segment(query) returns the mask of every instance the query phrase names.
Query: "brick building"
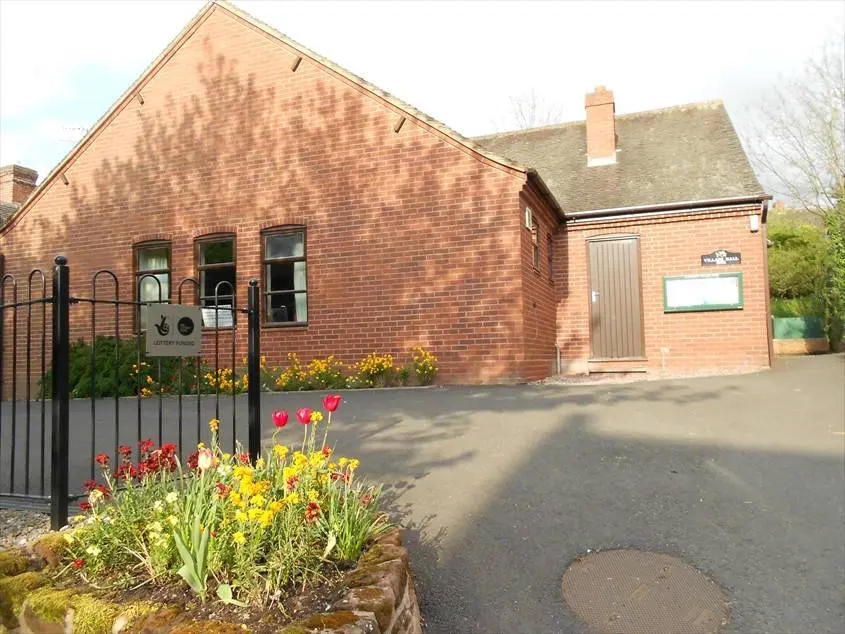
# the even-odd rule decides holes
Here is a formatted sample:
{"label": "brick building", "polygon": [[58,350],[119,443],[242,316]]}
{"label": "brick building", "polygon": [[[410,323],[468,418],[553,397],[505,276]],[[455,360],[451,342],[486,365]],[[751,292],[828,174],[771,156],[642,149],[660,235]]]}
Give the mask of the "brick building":
{"label": "brick building", "polygon": [[[224,2],[213,1],[211,1],[35,190],[5,184],[35,177],[18,165],[0,172],[8,219],[0,234],[4,270],[23,280],[33,267],[48,268],[55,254],[64,253],[71,264],[71,293],[88,296],[94,271],[107,267],[119,276],[121,299],[156,299],[159,283],[166,300],[178,301],[179,281],[190,276],[199,280],[199,302],[244,305],[248,279],[258,278],[263,293],[262,350],[276,364],[291,350],[306,358],[334,354],[350,362],[372,351],[402,353],[419,344],[439,355],[443,382],[536,380],[559,371],[669,371],[769,365],[768,292],[765,252],[766,197],[754,176],[723,106],[715,102],[616,117],[612,93],[601,88],[586,97],[586,121],[470,140]],[[234,297],[213,292],[220,281],[233,283]],[[245,349],[245,326],[234,324],[239,349]],[[120,321],[127,334],[141,316],[129,315]],[[74,336],[85,336],[91,322],[80,320]]]}

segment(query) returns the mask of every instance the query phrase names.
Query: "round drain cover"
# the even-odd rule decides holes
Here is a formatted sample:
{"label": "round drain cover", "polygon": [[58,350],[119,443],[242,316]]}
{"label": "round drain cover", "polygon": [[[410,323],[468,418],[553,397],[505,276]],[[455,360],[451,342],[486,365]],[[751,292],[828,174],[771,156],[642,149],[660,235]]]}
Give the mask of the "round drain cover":
{"label": "round drain cover", "polygon": [[562,595],[570,609],[593,629],[610,634],[657,633],[672,633],[703,634],[715,632],[729,622],[729,610],[724,593],[717,585],[694,568],[678,559],[665,555],[634,550],[611,550],[590,554],[576,559],[563,576]]}

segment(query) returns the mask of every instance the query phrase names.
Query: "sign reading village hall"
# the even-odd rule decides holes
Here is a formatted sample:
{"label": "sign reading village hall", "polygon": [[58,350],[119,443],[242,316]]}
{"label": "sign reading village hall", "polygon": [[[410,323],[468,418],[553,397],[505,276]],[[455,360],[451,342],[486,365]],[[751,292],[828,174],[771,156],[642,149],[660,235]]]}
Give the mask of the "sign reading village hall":
{"label": "sign reading village hall", "polygon": [[721,249],[708,254],[701,255],[701,265],[704,266],[741,264],[741,253],[737,252],[731,252]]}
{"label": "sign reading village hall", "polygon": [[183,357],[200,355],[202,327],[200,307],[163,304],[151,304],[147,310],[146,355],[153,357]]}

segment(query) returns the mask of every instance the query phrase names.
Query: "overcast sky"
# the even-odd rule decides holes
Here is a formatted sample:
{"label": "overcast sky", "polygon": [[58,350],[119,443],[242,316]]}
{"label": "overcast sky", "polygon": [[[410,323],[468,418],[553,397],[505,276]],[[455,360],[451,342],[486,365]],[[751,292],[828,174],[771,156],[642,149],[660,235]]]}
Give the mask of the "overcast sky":
{"label": "overcast sky", "polygon": [[[817,52],[824,39],[845,31],[845,4],[842,0],[653,2],[569,1],[508,2],[483,0],[403,2],[235,1],[236,5],[307,46],[470,137],[507,128],[510,98],[532,91],[542,100],[560,106],[564,120],[583,119],[583,95],[600,83],[614,90],[618,114],[722,97],[742,133],[742,120],[768,87],[781,76],[800,71],[804,60]],[[197,0],[100,1],[0,0],[0,165],[15,162],[37,169],[43,178],[79,139],[78,129],[91,127],[205,3]]]}

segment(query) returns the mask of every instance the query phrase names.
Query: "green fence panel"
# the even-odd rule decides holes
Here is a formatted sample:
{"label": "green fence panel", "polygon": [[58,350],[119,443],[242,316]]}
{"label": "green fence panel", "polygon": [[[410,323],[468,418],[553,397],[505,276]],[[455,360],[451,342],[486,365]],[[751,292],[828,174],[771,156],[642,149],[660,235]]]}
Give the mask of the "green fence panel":
{"label": "green fence panel", "polygon": [[821,318],[814,317],[793,317],[791,318],[773,318],[773,331],[775,339],[819,339],[824,338],[824,332]]}

